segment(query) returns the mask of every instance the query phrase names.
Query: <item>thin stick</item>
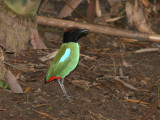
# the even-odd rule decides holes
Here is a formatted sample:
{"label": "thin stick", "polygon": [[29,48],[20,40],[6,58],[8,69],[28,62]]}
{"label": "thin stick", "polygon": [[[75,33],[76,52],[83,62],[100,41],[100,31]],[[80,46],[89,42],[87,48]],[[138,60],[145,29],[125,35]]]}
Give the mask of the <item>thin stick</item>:
{"label": "thin stick", "polygon": [[17,70],[24,72],[25,73],[27,73],[18,67],[9,63],[5,61],[0,59],[0,61],[7,65],[8,65],[16,69],[19,69]]}
{"label": "thin stick", "polygon": [[50,115],[46,113],[35,110],[34,111],[44,116],[49,118],[50,119],[55,120],[55,118],[54,118]]}
{"label": "thin stick", "polygon": [[37,17],[37,22],[40,24],[59,27],[65,28],[72,27],[76,27],[84,29],[87,29],[91,31],[92,32],[105,34],[110,35],[122,37],[137,39],[144,41],[145,40],[156,42],[160,42],[160,35],[155,34],[151,34],[136,32],[126,30],[118,29],[111,27],[99,25],[92,24],[86,23],[77,22],[73,21],[59,19],[53,18],[51,18],[40,16]]}
{"label": "thin stick", "polygon": [[9,63],[5,61],[1,61],[8,65],[16,69],[25,73],[27,73],[18,67]]}
{"label": "thin stick", "polygon": [[151,103],[144,102],[140,100],[129,99],[125,99],[125,101],[133,102],[136,103],[140,103],[148,105]]}

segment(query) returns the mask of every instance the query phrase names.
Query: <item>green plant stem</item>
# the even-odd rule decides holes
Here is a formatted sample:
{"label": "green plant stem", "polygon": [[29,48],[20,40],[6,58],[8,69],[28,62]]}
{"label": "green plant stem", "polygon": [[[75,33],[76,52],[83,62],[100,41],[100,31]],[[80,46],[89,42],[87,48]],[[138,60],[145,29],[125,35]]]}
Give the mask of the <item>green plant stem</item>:
{"label": "green plant stem", "polygon": [[[2,61],[4,63],[16,69],[17,69],[25,73],[27,73],[24,71],[16,66],[11,64],[5,61]],[[0,60],[1,61],[1,60]]]}
{"label": "green plant stem", "polygon": [[158,108],[160,108],[160,92],[159,94],[160,90],[160,85],[156,84],[154,85],[157,87],[158,91],[158,101],[159,105],[158,103]]}

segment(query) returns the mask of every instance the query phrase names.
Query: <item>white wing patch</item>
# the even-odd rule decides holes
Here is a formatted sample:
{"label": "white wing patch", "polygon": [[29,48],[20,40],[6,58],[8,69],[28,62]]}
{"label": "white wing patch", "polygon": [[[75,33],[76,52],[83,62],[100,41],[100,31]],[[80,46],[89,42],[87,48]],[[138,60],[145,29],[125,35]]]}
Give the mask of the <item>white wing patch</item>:
{"label": "white wing patch", "polygon": [[60,62],[60,63],[65,61],[70,55],[71,51],[69,48],[67,48],[64,54],[61,58],[59,62]]}

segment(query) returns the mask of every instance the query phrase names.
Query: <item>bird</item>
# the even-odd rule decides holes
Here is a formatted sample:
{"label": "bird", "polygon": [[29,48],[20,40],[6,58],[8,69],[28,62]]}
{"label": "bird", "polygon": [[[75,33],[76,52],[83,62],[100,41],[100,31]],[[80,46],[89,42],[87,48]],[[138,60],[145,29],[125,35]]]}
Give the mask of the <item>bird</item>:
{"label": "bird", "polygon": [[73,27],[70,27],[64,31],[63,38],[63,42],[55,57],[50,66],[47,73],[45,78],[44,83],[48,83],[52,81],[57,80],[63,92],[65,97],[69,100],[71,100],[68,95],[65,89],[64,84],[64,78],[72,72],[76,67],[79,61],[80,54],[80,50],[79,46],[78,41],[81,37],[87,35],[89,31],[90,30],[85,29],[81,29]]}

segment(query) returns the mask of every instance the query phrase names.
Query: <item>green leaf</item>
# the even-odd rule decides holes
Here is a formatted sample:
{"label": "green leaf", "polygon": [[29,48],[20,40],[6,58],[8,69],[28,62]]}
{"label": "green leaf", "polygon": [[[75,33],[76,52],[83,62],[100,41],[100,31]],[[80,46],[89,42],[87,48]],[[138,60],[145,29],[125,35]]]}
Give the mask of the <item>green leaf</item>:
{"label": "green leaf", "polygon": [[0,87],[3,88],[3,83],[0,79]]}
{"label": "green leaf", "polygon": [[159,85],[158,84],[154,84],[155,87],[159,87]]}
{"label": "green leaf", "polygon": [[7,82],[4,87],[4,90],[8,88],[9,86],[9,84]]}

